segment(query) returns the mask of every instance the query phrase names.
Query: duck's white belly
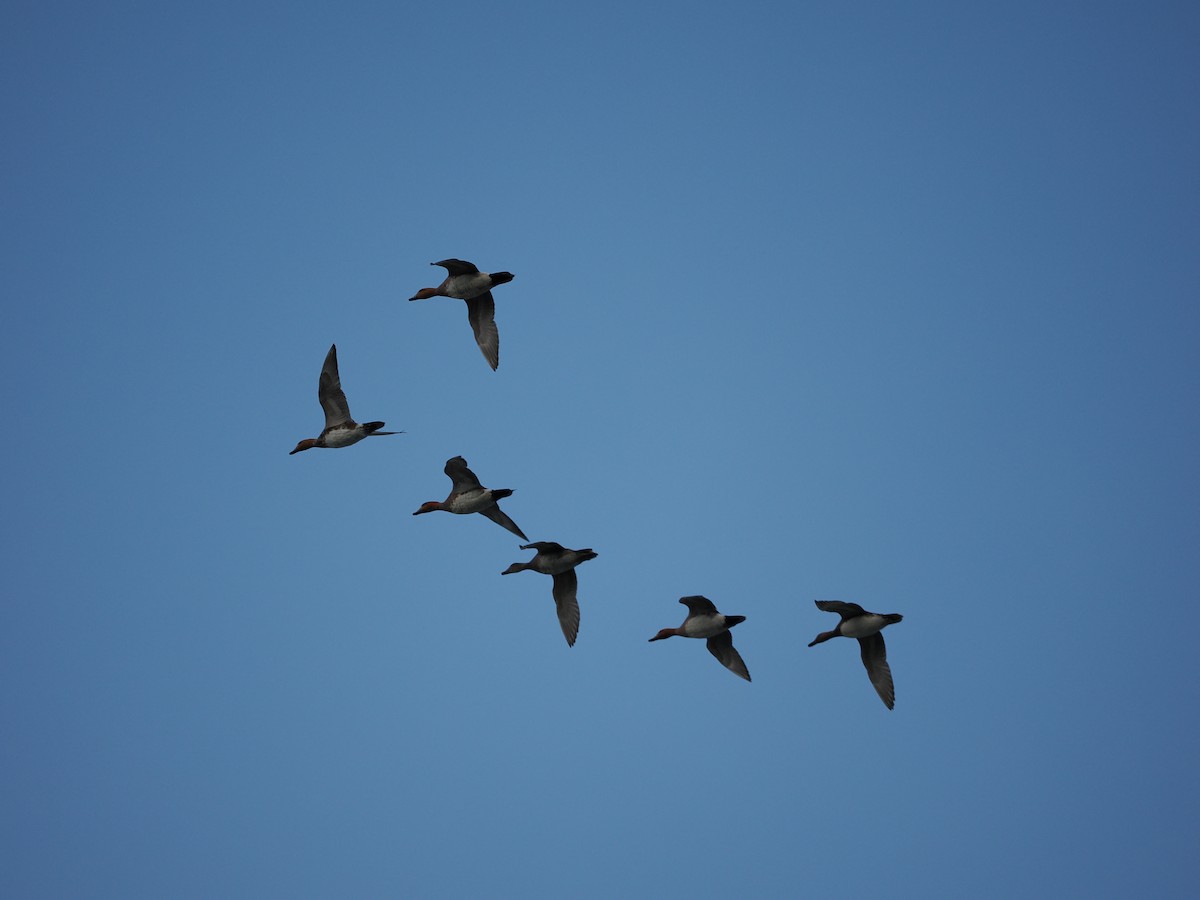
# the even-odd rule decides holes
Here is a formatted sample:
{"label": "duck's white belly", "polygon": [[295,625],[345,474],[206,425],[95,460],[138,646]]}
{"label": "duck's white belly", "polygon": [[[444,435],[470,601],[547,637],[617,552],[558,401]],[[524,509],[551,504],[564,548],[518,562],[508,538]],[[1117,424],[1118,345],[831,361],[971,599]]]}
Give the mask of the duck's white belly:
{"label": "duck's white belly", "polygon": [[887,622],[881,615],[868,615],[858,616],[845,622],[841,630],[842,635],[853,638],[859,638],[872,635],[880,631]]}
{"label": "duck's white belly", "polygon": [[447,295],[453,298],[466,300],[471,299],[490,290],[491,282],[490,276],[484,272],[465,275],[460,275],[452,278],[446,288]]}
{"label": "duck's white belly", "polygon": [[728,630],[724,614],[719,614],[714,616],[697,616],[687,619],[681,627],[682,636],[696,638],[708,638]]}
{"label": "duck's white belly", "polygon": [[361,428],[354,427],[352,428],[336,428],[327,432],[325,436],[325,446],[329,448],[339,448],[351,445],[363,439],[364,435]]}
{"label": "duck's white belly", "polygon": [[474,513],[491,507],[494,503],[489,490],[480,490],[456,495],[450,505],[452,512],[461,514]]}

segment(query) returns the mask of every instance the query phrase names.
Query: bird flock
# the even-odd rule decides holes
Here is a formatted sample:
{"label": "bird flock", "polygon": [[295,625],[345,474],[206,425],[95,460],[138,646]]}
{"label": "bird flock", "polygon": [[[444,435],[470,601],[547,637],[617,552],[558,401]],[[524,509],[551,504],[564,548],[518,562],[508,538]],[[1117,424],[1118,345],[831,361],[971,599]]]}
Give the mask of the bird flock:
{"label": "bird flock", "polygon": [[[490,289],[515,279],[510,272],[485,273],[469,262],[454,258],[431,263],[446,269],[447,276],[438,287],[420,288],[410,300],[444,297],[466,301],[469,321],[478,347],[492,370],[499,369],[499,335],[495,320],[495,303]],[[888,710],[894,708],[895,692],[881,629],[902,620],[901,614],[876,614],[854,603],[817,600],[816,608],[841,616],[835,629],[818,634],[809,647],[839,636],[857,639],[868,678]],[[580,621],[575,567],[598,556],[593,549],[572,550],[550,540],[520,544],[521,549],[537,551],[529,562],[514,562],[501,575],[529,570],[552,576],[552,593],[560,626],[569,647],[576,643]],[[332,345],[324,361],[318,381],[318,399],[325,416],[325,427],[316,438],[301,439],[289,455],[315,448],[344,448],[370,437],[403,433],[383,431],[384,421],[357,423],[352,417],[338,372],[337,347]],[[512,489],[485,488],[461,455],[447,461],[443,470],[453,485],[445,501],[430,500],[422,504],[412,515],[443,511],[461,515],[479,513],[527,542],[529,538],[499,506],[499,501],[512,495]],[[676,636],[705,639],[708,650],[728,670],[748,682],[752,680],[744,660],[733,645],[731,628],[745,621],[745,616],[721,614],[710,600],[699,595],[680,598],[689,611],[680,627],[661,629],[649,642]]]}

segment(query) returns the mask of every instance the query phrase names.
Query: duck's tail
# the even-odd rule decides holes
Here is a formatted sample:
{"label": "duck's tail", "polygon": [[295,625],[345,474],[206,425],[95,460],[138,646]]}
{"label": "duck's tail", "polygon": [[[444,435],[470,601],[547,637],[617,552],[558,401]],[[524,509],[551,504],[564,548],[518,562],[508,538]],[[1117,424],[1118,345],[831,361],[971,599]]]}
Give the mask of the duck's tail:
{"label": "duck's tail", "polygon": [[367,432],[367,436],[403,434],[403,431],[379,431],[385,424],[385,422],[379,421],[364,423],[362,427]]}

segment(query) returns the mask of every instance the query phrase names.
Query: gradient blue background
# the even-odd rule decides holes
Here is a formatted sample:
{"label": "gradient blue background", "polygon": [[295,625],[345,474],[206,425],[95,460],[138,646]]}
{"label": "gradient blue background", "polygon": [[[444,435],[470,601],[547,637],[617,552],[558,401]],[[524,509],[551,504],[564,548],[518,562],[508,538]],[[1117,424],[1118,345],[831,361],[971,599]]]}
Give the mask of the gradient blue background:
{"label": "gradient blue background", "polygon": [[[1200,573],[1199,14],[1194,3],[342,4],[5,3],[0,34],[4,375],[8,399],[1,529],[5,597],[0,615],[0,893],[8,897],[839,897],[1194,896],[1199,872],[1200,690],[1191,642]],[[568,650],[555,622],[547,577],[498,573],[530,553],[484,518],[410,514],[448,491],[443,461],[462,453],[486,485],[516,489],[504,507],[531,537],[599,551],[580,571],[581,638]],[[502,365],[488,371],[458,301],[405,302],[452,255],[517,277],[496,291]],[[906,615],[887,635],[898,705],[888,713],[869,685],[853,641],[804,647],[837,619],[813,608],[820,597]],[[317,372],[333,341],[353,413],[408,433],[288,458],[295,441],[318,433]],[[694,641],[645,642],[684,617],[678,597],[699,592],[748,620],[733,633],[755,682],[732,678]]]}

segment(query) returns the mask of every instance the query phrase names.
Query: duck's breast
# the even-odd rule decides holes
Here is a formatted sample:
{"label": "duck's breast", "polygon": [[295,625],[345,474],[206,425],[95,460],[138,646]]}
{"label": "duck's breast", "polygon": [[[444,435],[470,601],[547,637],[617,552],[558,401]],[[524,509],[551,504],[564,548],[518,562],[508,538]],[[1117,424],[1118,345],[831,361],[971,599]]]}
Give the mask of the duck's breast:
{"label": "duck's breast", "polygon": [[701,638],[709,638],[729,629],[723,614],[709,615],[693,616],[686,619],[681,629],[681,634],[686,637]]}
{"label": "duck's breast", "polygon": [[483,489],[476,489],[457,494],[452,498],[449,505],[452,512],[464,514],[478,512],[493,505],[494,501],[489,490]]}
{"label": "duck's breast", "polygon": [[867,614],[847,620],[843,625],[841,631],[844,636],[855,638],[867,637],[880,631],[886,623],[885,617],[875,614]]}
{"label": "duck's breast", "polygon": [[329,448],[338,448],[348,446],[361,440],[365,435],[362,427],[356,425],[351,427],[337,426],[325,432],[325,446]]}
{"label": "duck's breast", "polygon": [[491,288],[491,277],[485,273],[473,273],[455,276],[449,279],[446,285],[446,292],[449,297],[466,300],[471,299],[484,293]]}

